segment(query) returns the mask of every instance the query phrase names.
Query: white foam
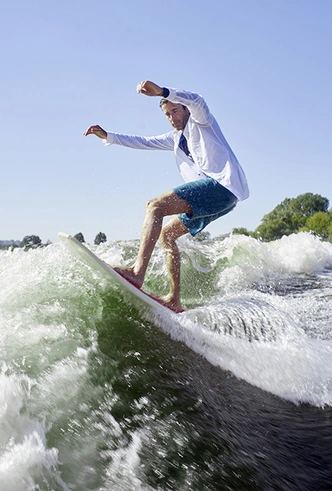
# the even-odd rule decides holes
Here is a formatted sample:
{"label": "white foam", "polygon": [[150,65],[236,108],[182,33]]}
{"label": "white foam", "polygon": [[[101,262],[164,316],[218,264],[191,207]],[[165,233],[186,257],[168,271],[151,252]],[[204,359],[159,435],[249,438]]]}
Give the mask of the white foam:
{"label": "white foam", "polygon": [[[33,382],[26,376],[9,373],[4,365],[0,378],[0,399],[1,403],[0,412],[0,475],[1,491],[31,491],[36,489],[36,482],[41,476],[46,475],[60,484],[62,483],[60,476],[56,470],[59,464],[58,459],[58,451],[54,448],[47,448],[45,425],[29,415],[24,409],[29,404]],[[63,482],[62,490],[68,489]]]}
{"label": "white foam", "polygon": [[162,329],[174,339],[185,342],[189,347],[206,358],[209,362],[231,372],[238,377],[258,387],[295,403],[306,402],[317,406],[332,405],[332,365],[330,361],[332,352],[332,329],[330,318],[332,297],[330,289],[324,296],[322,289],[310,291],[301,294],[280,296],[253,290],[214,296],[208,305],[192,310],[180,315],[157,316],[156,320]]}

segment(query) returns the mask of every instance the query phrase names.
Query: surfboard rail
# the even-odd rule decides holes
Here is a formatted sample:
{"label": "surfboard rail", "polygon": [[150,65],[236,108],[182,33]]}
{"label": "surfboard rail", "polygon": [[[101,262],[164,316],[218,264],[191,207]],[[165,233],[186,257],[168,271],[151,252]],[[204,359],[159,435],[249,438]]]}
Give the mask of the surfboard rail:
{"label": "surfboard rail", "polygon": [[130,293],[147,305],[153,308],[163,309],[164,311],[171,312],[178,314],[185,311],[179,311],[163,304],[162,302],[154,298],[132,283],[122,276],[90,250],[87,246],[78,241],[75,237],[63,232],[59,232],[58,236],[61,242],[69,253],[93,269],[97,269],[105,273],[105,272],[119,285],[126,291]]}

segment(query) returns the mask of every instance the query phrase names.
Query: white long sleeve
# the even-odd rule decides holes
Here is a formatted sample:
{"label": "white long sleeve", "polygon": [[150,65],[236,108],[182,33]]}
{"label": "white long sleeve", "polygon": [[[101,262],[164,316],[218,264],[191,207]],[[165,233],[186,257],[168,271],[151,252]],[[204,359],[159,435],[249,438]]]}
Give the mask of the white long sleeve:
{"label": "white long sleeve", "polygon": [[146,137],[140,136],[122,134],[111,132],[107,132],[107,139],[103,140],[106,145],[116,144],[128,147],[137,149],[150,150],[174,150],[174,143],[173,132],[171,132],[157,136]]}

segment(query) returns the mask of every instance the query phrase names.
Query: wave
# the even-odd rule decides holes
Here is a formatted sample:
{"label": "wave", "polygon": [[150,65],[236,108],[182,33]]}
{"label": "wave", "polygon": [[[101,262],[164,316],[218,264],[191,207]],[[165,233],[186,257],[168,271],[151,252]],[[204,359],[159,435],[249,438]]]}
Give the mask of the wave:
{"label": "wave", "polygon": [[[139,479],[141,450],[149,447],[147,442],[158,435],[166,441],[171,430],[176,441],[177,416],[159,417],[170,403],[170,415],[177,398],[171,396],[152,407],[155,384],[171,383],[164,377],[173,369],[174,377],[167,393],[186,394],[188,387],[181,382],[183,367],[194,377],[197,366],[199,375],[192,383],[199,385],[201,376],[212,385],[211,374],[217,378],[213,392],[222,384],[225,390],[242,394],[252,387],[296,404],[305,403],[319,407],[332,406],[332,328],[330,317],[332,298],[332,245],[303,232],[268,244],[240,235],[200,242],[184,237],[179,242],[182,255],[182,290],[186,312],[178,315],[151,311],[121,293],[115,285],[68,254],[59,243],[41,249],[0,251],[0,423],[1,427],[0,478],[3,491],[26,491],[40,488],[69,490],[79,481],[82,490],[102,489],[96,470],[102,458],[105,471],[103,483],[117,483],[115,489],[153,489]],[[112,264],[130,264],[137,253],[138,241],[117,241],[89,247],[102,259]],[[162,251],[157,247],[148,270],[146,288],[159,293],[167,291],[167,278]],[[199,411],[201,401],[196,397],[189,414]],[[127,402],[128,386],[135,396],[134,407]],[[146,421],[141,429],[135,421]],[[145,464],[157,457],[151,454]],[[128,419],[133,427],[126,431]],[[213,385],[205,394],[208,400]]]}
{"label": "wave", "polygon": [[[201,242],[185,237],[179,242],[183,257],[182,278],[182,294],[187,311],[180,315],[161,316],[153,312],[145,312],[140,314],[175,339],[185,343],[212,363],[261,388],[294,402],[307,402],[321,406],[332,403],[331,381],[332,371],[330,364],[332,330],[330,315],[332,298],[331,290],[332,245],[321,241],[312,235],[301,233],[270,243],[264,243],[248,237],[234,235],[222,240],[217,239]],[[22,348],[19,337],[30,347],[30,359],[34,356],[34,345],[39,347],[43,341],[57,343],[60,351],[65,350],[60,339],[69,332],[74,341],[66,342],[66,352],[76,348],[76,340],[86,336],[96,338],[94,324],[118,297],[118,293],[106,279],[69,256],[58,243],[44,248],[25,252],[20,249],[1,252],[1,298],[2,344],[9,355]],[[94,252],[108,263],[130,264],[137,253],[138,241],[120,242],[90,246]],[[157,248],[148,271],[146,288],[162,294],[167,290],[167,278],[162,251]],[[127,310],[129,299],[125,298],[121,307],[113,312],[122,318],[121,308]],[[104,291],[114,292],[108,296],[106,308]]]}

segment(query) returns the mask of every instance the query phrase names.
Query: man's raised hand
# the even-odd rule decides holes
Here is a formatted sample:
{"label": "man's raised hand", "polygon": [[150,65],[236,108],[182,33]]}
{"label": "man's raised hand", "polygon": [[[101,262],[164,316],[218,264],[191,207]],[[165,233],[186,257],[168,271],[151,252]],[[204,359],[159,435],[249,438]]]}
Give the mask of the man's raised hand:
{"label": "man's raised hand", "polygon": [[93,134],[102,139],[106,139],[107,137],[107,132],[98,125],[92,125],[82,134],[85,136],[89,136],[87,135]]}
{"label": "man's raised hand", "polygon": [[137,92],[149,96],[162,96],[163,90],[163,88],[156,84],[151,81],[146,80],[141,82],[137,85]]}

